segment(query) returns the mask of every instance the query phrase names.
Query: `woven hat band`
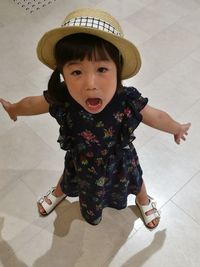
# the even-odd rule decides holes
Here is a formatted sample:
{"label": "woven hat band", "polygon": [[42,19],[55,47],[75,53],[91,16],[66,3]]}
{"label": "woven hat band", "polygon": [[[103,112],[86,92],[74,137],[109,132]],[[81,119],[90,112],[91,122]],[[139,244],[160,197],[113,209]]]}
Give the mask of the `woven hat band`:
{"label": "woven hat band", "polygon": [[62,27],[75,26],[82,27],[86,27],[94,29],[97,29],[106,32],[111,33],[117,36],[123,36],[123,34],[115,29],[111,24],[107,22],[100,19],[99,19],[92,17],[84,16],[82,17],[77,17],[64,22],[62,25]]}

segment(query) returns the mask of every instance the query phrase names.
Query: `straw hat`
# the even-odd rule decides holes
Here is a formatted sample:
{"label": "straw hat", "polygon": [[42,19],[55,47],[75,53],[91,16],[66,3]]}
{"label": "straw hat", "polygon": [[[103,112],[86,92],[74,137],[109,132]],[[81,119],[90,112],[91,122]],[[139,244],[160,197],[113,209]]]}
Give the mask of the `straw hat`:
{"label": "straw hat", "polygon": [[74,11],[67,16],[64,21],[61,27],[53,29],[44,34],[40,40],[37,47],[37,54],[40,61],[52,69],[56,69],[56,64],[54,56],[54,48],[57,42],[64,37],[72,34],[79,33],[85,33],[94,35],[106,40],[114,45],[120,52],[123,58],[124,63],[122,71],[122,79],[126,79],[131,77],[135,75],[139,70],[141,66],[141,61],[139,53],[137,49],[134,44],[129,41],[125,39],[121,28],[119,24],[116,19],[106,12],[100,10],[87,8],[83,8]]}

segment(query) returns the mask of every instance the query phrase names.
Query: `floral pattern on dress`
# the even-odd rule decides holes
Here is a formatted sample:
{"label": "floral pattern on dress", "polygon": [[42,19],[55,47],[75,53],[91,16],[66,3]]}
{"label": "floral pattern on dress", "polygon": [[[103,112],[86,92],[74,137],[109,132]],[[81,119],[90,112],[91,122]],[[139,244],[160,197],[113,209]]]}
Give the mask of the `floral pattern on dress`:
{"label": "floral pattern on dress", "polygon": [[[64,175],[61,185],[63,192],[70,196],[79,196],[81,212],[86,221],[92,224],[98,224],[102,218],[102,212],[104,207],[110,207],[118,209],[124,209],[127,205],[127,198],[128,194],[136,194],[140,191],[142,183],[142,170],[139,163],[138,157],[132,142],[135,138],[134,131],[142,120],[142,116],[139,112],[146,106],[148,99],[142,97],[138,90],[132,87],[124,87],[122,91],[116,93],[108,105],[99,114],[91,114],[84,110],[69,94],[66,87],[62,86],[66,92],[66,101],[64,105],[60,104],[50,103],[50,114],[56,119],[60,126],[60,136],[58,140],[62,149],[66,150]],[[48,92],[44,92],[44,96],[49,100]]]}

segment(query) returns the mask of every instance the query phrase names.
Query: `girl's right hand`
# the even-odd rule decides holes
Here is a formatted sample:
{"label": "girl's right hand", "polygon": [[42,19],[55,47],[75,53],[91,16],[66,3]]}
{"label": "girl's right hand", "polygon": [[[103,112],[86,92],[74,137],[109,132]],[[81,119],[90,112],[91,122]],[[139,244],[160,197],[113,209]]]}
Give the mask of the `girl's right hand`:
{"label": "girl's right hand", "polygon": [[184,124],[180,124],[179,131],[175,134],[174,135],[174,139],[177,144],[180,144],[181,140],[185,141],[186,139],[187,134],[188,136],[188,131],[191,126],[191,123],[188,123]]}
{"label": "girl's right hand", "polygon": [[12,112],[12,107],[11,109],[12,105],[10,102],[9,102],[5,100],[0,98],[0,102],[5,110],[8,114],[11,120],[15,121],[17,120],[17,116]]}

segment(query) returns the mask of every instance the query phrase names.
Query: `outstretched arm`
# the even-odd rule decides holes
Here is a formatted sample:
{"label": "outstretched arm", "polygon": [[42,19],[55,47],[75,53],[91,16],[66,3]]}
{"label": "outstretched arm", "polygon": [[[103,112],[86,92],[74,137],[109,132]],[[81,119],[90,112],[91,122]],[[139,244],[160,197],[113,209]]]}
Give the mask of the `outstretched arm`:
{"label": "outstretched arm", "polygon": [[169,114],[161,110],[152,107],[148,105],[146,105],[144,109],[141,112],[141,113],[143,117],[143,123],[149,126],[162,131],[173,134],[174,135],[174,139],[177,144],[180,144],[181,139],[182,140],[186,140],[186,137],[188,133],[188,131],[191,125],[190,123],[182,124],[176,121],[172,118],[171,118]]}
{"label": "outstretched arm", "polygon": [[45,113],[47,113],[49,109],[49,105],[47,101],[45,99],[43,95],[39,96],[32,96],[24,98],[18,102],[13,104],[3,99],[0,99],[0,102],[11,119],[15,121],[17,120],[17,116],[24,116],[37,115]]}

